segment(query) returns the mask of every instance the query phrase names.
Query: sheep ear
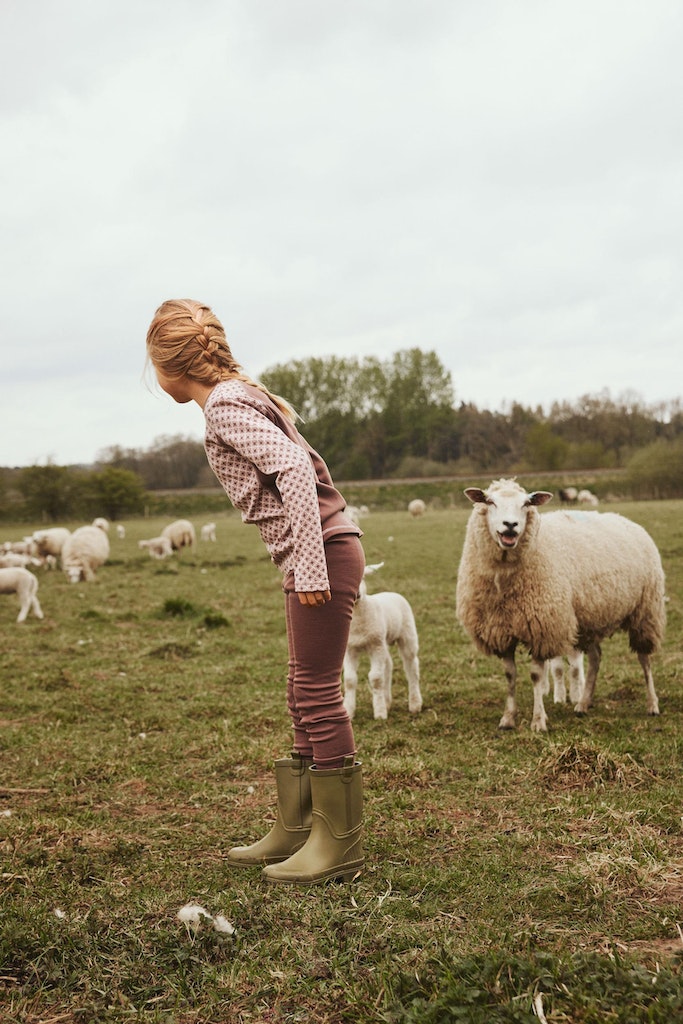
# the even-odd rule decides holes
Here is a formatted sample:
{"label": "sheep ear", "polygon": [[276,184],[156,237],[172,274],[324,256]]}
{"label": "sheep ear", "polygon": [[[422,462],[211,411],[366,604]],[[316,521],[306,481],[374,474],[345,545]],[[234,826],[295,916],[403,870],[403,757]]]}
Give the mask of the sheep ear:
{"label": "sheep ear", "polygon": [[478,488],[471,487],[465,489],[464,493],[469,500],[473,503],[485,503],[487,499],[484,491]]}
{"label": "sheep ear", "polygon": [[384,564],[383,560],[382,562],[368,565],[367,564],[364,570],[364,575],[369,575],[382,568]]}
{"label": "sheep ear", "polygon": [[542,491],[531,492],[528,496],[529,503],[534,506],[540,506],[545,504],[551,500],[553,496],[552,492]]}

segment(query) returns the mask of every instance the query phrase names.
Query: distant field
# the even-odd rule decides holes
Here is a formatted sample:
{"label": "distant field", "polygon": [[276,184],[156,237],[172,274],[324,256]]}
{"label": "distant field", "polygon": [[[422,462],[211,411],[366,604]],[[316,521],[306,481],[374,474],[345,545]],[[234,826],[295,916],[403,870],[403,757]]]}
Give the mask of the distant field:
{"label": "distant field", "polygon": [[[520,726],[514,733],[497,730],[506,691],[500,665],[478,654],[454,621],[455,579],[468,510],[441,508],[413,521],[406,512],[373,512],[362,521],[367,561],[386,563],[369,588],[399,590],[412,600],[420,636],[424,711],[409,718],[403,674],[396,658],[393,707],[387,723],[373,721],[369,693],[360,689],[355,730],[365,774],[367,868],[356,883],[308,890],[264,886],[257,872],[230,870],[223,857],[229,846],[255,839],[268,828],[273,804],[271,760],[290,750],[284,698],[286,647],[279,579],[253,527],[244,527],[234,513],[191,516],[196,527],[215,519],[219,540],[160,563],[138,549],[139,538],[154,536],[169,519],[125,521],[126,539],[111,536],[111,558],[94,583],[71,585],[60,571],[38,571],[44,618],[17,626],[15,597],[0,597],[4,645],[0,706],[0,1021],[51,1024],[103,1022],[393,1024],[461,1020],[467,1023],[547,1022],[672,1022],[683,1009],[683,845],[681,791],[683,703],[683,501],[609,505],[646,526],[660,547],[667,575],[669,632],[654,672],[663,715],[648,719],[640,668],[622,635],[606,642],[594,709],[583,720],[548,700],[549,734],[531,734],[532,689],[524,672],[519,688]],[[190,935],[175,913],[191,899],[232,922],[235,934],[218,933],[207,923]],[[34,527],[2,524],[0,540],[20,538]]]}

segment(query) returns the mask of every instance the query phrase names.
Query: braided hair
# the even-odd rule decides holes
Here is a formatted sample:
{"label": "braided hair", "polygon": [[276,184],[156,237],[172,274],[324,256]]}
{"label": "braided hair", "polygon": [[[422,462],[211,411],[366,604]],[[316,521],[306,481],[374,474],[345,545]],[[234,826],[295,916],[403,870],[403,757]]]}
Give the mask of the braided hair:
{"label": "braided hair", "polygon": [[268,396],[286,417],[295,422],[299,417],[286,400],[270,392],[264,385],[248,376],[233,357],[221,322],[208,306],[194,300],[166,300],[157,310],[148,331],[146,341],[148,361],[170,379],[178,379],[185,376],[202,384],[213,385],[227,379],[236,379],[256,388]]}

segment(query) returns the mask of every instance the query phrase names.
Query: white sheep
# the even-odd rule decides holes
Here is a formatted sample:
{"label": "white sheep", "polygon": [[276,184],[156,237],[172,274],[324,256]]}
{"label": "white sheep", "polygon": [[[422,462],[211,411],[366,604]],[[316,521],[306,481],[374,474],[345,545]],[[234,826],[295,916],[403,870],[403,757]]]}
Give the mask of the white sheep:
{"label": "white sheep", "polygon": [[167,537],[170,540],[173,550],[179,550],[186,546],[192,547],[195,543],[196,538],[194,527],[191,522],[185,519],[179,519],[164,527],[161,532],[161,536]]}
{"label": "white sheep", "polygon": [[26,568],[30,565],[36,567],[41,566],[43,563],[40,558],[27,554],[20,554],[10,551],[0,555],[0,567],[4,568],[15,567],[22,567]]}
{"label": "white sheep", "polygon": [[103,517],[96,517],[93,521],[91,525],[99,528],[105,532],[108,533],[110,529],[110,525],[109,520]]}
{"label": "white sheep", "polygon": [[117,537],[120,539],[125,539],[126,533],[125,526],[122,524],[117,524],[116,529]]}
{"label": "white sheep", "polygon": [[76,529],[66,540],[62,548],[61,557],[62,567],[71,582],[76,583],[82,579],[89,582],[96,578],[95,570],[107,561],[111,549],[106,531],[97,526],[89,525]]}
{"label": "white sheep", "polygon": [[38,581],[35,575],[22,566],[12,568],[0,568],[0,594],[16,593],[20,603],[20,609],[16,622],[20,623],[24,622],[30,609],[41,620],[44,616],[37,597]]}
{"label": "white sheep", "polygon": [[516,720],[515,688],[516,682],[515,651],[518,644],[531,652],[534,705],[531,729],[538,732],[548,729],[542,694],[547,676],[546,660],[577,650],[587,652],[588,666],[583,693],[574,710],[581,715],[591,706],[601,657],[601,641],[620,629],[628,631],[631,649],[637,654],[646,681],[648,714],[659,714],[650,658],[660,647],[665,627],[664,575],[658,550],[644,528],[615,513],[557,511],[539,515],[537,509],[553,497],[546,490],[528,494],[515,480],[494,480],[487,490],[467,488],[465,493],[474,506],[469,519],[457,579],[455,614],[480,651],[502,658],[508,685],[507,704],[499,727],[513,728]]}
{"label": "white sheep", "polygon": [[45,558],[49,556],[56,558],[60,557],[65,542],[71,535],[71,531],[63,527],[53,527],[33,532],[32,539],[36,547],[36,552],[38,557]]}
{"label": "white sheep", "polygon": [[[372,694],[374,719],[386,719],[392,702],[392,676],[393,662],[390,646],[397,645],[408,683],[408,705],[410,714],[416,714],[423,710],[419,679],[418,636],[414,616],[409,602],[400,593],[382,592],[368,595],[364,579],[355,604],[343,666],[344,704],[351,719],[355,713],[359,663],[362,652],[368,652],[370,659],[369,682]],[[366,566],[365,575],[378,570],[384,563]]]}
{"label": "white sheep", "polygon": [[139,548],[148,550],[150,557],[160,560],[173,555],[173,548],[170,539],[165,536],[159,536],[153,538],[140,540],[138,543]]}
{"label": "white sheep", "polygon": [[426,512],[426,503],[421,499],[417,498],[410,501],[408,505],[408,512],[413,517],[418,517],[423,516]]}
{"label": "white sheep", "polygon": [[207,541],[216,542],[216,526],[215,522],[210,522],[202,525],[200,532],[200,537],[202,541]]}
{"label": "white sheep", "polygon": [[593,506],[597,506],[599,503],[599,498],[588,489],[582,489],[578,491],[576,500],[578,504],[584,504]]}

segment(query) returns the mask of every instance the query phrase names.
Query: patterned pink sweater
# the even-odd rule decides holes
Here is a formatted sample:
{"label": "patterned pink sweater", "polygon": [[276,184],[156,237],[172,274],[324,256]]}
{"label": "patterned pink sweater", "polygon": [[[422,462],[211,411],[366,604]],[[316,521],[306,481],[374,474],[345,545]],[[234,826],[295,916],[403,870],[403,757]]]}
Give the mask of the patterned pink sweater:
{"label": "patterned pink sweater", "polygon": [[204,408],[206,422],[205,447],[210,465],[234,506],[240,511],[244,522],[256,524],[273,562],[285,576],[293,572],[296,592],[324,591],[330,589],[323,542],[336,534],[351,533],[361,536],[363,532],[344,514],[345,500],[334,486],[326,464],[270,399],[258,389],[235,380],[220,382],[210,394]]}

